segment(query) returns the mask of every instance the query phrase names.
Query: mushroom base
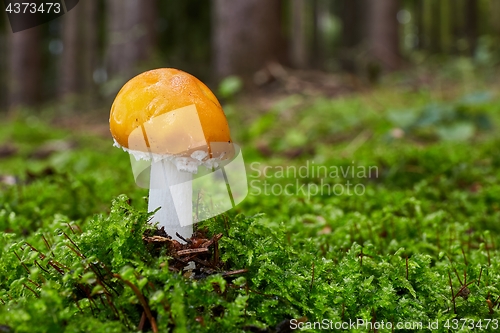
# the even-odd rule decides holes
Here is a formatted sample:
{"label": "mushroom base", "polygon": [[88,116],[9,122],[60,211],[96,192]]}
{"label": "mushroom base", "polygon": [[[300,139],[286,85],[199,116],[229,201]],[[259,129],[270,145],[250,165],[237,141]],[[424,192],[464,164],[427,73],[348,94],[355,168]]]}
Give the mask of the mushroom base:
{"label": "mushroom base", "polygon": [[193,232],[192,199],[192,174],[188,172],[179,171],[176,165],[170,161],[166,160],[161,160],[156,162],[151,162],[150,188],[149,192],[148,211],[151,212],[156,211],[151,221],[153,223],[158,223],[160,227],[164,227],[166,233],[174,239],[181,241],[176,235],[176,233],[185,238],[190,238]]}

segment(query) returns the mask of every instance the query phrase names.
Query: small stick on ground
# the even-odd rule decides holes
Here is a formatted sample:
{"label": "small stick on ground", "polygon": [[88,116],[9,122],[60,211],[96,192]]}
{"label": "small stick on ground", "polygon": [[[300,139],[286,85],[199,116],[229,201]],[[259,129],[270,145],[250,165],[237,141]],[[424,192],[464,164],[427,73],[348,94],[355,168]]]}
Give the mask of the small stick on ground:
{"label": "small stick on ground", "polygon": [[238,274],[247,273],[248,271],[248,269],[238,269],[240,270],[236,270],[222,273],[222,276],[225,277],[234,275]]}
{"label": "small stick on ground", "polygon": [[136,295],[141,303],[148,318],[150,322],[152,329],[154,333],[158,333],[158,329],[155,318],[153,316],[150,309],[148,304],[144,296],[136,286],[131,282],[122,278],[121,275],[117,274],[113,274],[114,277],[118,278],[124,282],[127,286],[129,286]]}
{"label": "small stick on ground", "polygon": [[176,231],[176,236],[178,237],[185,242],[189,244],[193,243],[192,242],[191,239],[187,238],[187,239],[182,236],[177,232]]}
{"label": "small stick on ground", "polygon": [[54,252],[53,254],[52,248],[48,241],[44,235],[42,235],[43,240],[47,248],[51,253],[53,257],[55,257]]}
{"label": "small stick on ground", "polygon": [[207,253],[208,251],[208,249],[206,248],[195,248],[193,249],[189,249],[177,251],[177,255],[181,256],[193,254],[203,253]]}
{"label": "small stick on ground", "polygon": [[39,288],[41,287],[41,285],[32,280],[28,278],[27,280],[34,285]]}
{"label": "small stick on ground", "polygon": [[447,254],[447,257],[453,269],[456,276],[459,281],[460,285],[463,285],[462,280],[461,280],[459,275],[449,256]]}
{"label": "small stick on ground", "polygon": [[39,264],[37,260],[34,261],[36,265],[46,273],[49,274],[49,271],[45,269]]}
{"label": "small stick on ground", "polygon": [[462,246],[461,250],[463,255],[465,265],[466,265],[467,267],[468,263],[464,250]]}
{"label": "small stick on ground", "polygon": [[32,292],[33,292],[34,295],[38,298],[40,297],[37,292],[36,292],[31,288],[24,283],[23,282],[23,286],[28,289]]}
{"label": "small stick on ground", "polygon": [[143,311],[141,317],[138,327],[138,331],[143,331],[144,326],[146,319],[146,315],[145,311]]}
{"label": "small stick on ground", "polygon": [[[68,239],[75,247],[81,253],[81,249],[78,246],[64,231],[63,233],[66,239]],[[84,258],[86,257],[84,256],[83,256]]]}
{"label": "small stick on ground", "polygon": [[30,271],[27,266],[23,263],[20,257],[17,253],[16,251],[13,251],[15,255],[20,262],[21,264],[27,272],[28,273],[30,273]]}
{"label": "small stick on ground", "polygon": [[451,288],[452,299],[454,312],[456,315],[456,309],[454,293],[452,283],[451,276],[450,272],[448,272],[450,288]]}
{"label": "small stick on ground", "polygon": [[76,234],[72,227],[71,226],[69,222],[66,222],[66,224],[72,232],[74,234]]}

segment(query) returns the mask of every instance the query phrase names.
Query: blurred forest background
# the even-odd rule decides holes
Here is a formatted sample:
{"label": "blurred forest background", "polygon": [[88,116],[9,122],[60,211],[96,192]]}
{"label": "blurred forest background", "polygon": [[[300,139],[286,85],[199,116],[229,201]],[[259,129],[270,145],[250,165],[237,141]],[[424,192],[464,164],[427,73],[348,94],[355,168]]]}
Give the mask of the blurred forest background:
{"label": "blurred forest background", "polygon": [[210,1],[190,0],[177,1],[143,0],[81,0],[77,7],[61,18],[35,28],[13,34],[10,28],[5,14],[0,15],[0,109],[7,110],[22,105],[37,107],[55,101],[72,101],[73,108],[84,110],[111,100],[124,82],[141,71],[157,67],[175,67],[187,71],[214,86],[224,78],[238,76],[238,80],[228,81],[229,94],[244,82],[248,88],[268,87],[284,69],[313,73],[349,73],[367,84],[376,83],[384,73],[419,65],[430,59],[444,62],[452,58],[466,58],[473,62],[494,67],[500,59],[499,46],[500,28],[500,0],[214,0]]}

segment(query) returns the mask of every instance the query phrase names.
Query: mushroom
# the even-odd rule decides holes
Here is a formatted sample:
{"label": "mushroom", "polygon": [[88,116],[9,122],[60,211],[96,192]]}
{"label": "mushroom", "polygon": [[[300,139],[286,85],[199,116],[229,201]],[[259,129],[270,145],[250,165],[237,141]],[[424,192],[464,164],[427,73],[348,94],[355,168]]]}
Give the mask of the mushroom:
{"label": "mushroom", "polygon": [[158,222],[173,239],[178,233],[183,239],[192,237],[193,211],[193,176],[201,165],[211,169],[217,168],[220,163],[234,155],[234,150],[226,117],[218,100],[208,87],[192,75],[176,69],[162,68],[145,72],[133,78],[124,85],[115,98],[110,112],[110,129],[116,146],[130,153],[134,171],[138,184],[149,188],[148,211],[154,212],[152,223]]}

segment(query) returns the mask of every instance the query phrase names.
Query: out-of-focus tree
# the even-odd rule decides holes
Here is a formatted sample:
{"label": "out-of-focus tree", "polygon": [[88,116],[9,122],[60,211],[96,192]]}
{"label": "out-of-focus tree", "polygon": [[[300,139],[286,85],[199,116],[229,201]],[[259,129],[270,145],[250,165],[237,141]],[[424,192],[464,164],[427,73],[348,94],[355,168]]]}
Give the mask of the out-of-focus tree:
{"label": "out-of-focus tree", "polygon": [[8,101],[9,107],[16,107],[22,105],[34,105],[39,101],[40,97],[42,83],[41,78],[41,59],[40,26],[15,33],[10,33],[8,62],[9,75],[8,82]]}
{"label": "out-of-focus tree", "polygon": [[477,43],[478,23],[478,4],[476,0],[466,0],[465,9],[465,34],[470,54],[472,54],[476,48]]}
{"label": "out-of-focus tree", "polygon": [[320,69],[323,67],[323,53],[324,49],[321,44],[322,38],[322,31],[321,27],[322,17],[321,18],[323,7],[319,0],[313,0],[312,3],[312,39],[311,55],[310,56],[313,68]]}
{"label": "out-of-focus tree", "polygon": [[354,54],[359,53],[359,50],[355,50],[363,43],[366,38],[366,32],[367,2],[368,0],[351,0],[347,1],[343,1],[341,9],[342,32],[341,41],[342,39],[341,47],[340,62],[343,69],[350,72],[356,72],[356,61]]}
{"label": "out-of-focus tree", "polygon": [[184,0],[182,1],[159,1],[159,7],[160,17],[157,23],[159,47],[158,54],[161,55],[162,66],[173,66],[188,71],[206,82],[214,73],[211,63],[212,48],[211,47],[211,22],[213,1]]}
{"label": "out-of-focus tree", "polygon": [[[97,26],[95,22],[97,21],[97,1],[80,2],[78,6],[63,16],[62,33],[63,50],[60,63],[59,74],[59,93],[60,97],[65,97],[69,95],[80,94],[85,97],[89,97],[94,91],[95,85],[93,79],[93,74],[97,66]],[[86,99],[90,101],[91,97]]]}
{"label": "out-of-focus tree", "polygon": [[292,0],[292,6],[291,10],[292,14],[291,26],[292,30],[290,44],[290,60],[293,67],[303,69],[308,67],[308,46],[306,32],[306,22],[308,18],[306,14],[306,0]]}
{"label": "out-of-focus tree", "polygon": [[368,38],[369,42],[370,57],[383,68],[387,70],[395,70],[401,65],[401,59],[399,45],[399,24],[397,19],[397,15],[399,10],[399,0],[369,0]]}
{"label": "out-of-focus tree", "polygon": [[240,75],[247,78],[270,62],[282,59],[284,52],[284,46],[282,37],[281,16],[282,18],[281,1],[277,0],[215,0],[214,4],[212,21],[213,45],[213,59],[215,75],[219,78],[234,74]]}
{"label": "out-of-focus tree", "polygon": [[8,49],[7,47],[8,41],[8,37],[7,37],[10,32],[6,19],[6,15],[0,15],[0,112],[6,109],[8,101],[7,78],[8,73],[7,70]]}
{"label": "out-of-focus tree", "polygon": [[497,38],[500,37],[500,1],[491,1],[491,8],[490,12],[491,18],[490,18],[492,25],[493,34],[497,36]]}
{"label": "out-of-focus tree", "polygon": [[430,51],[436,53],[440,52],[442,44],[441,41],[440,27],[441,9],[441,2],[437,1],[427,0],[426,7],[427,10],[426,15],[430,22],[428,26],[429,32],[429,44],[428,46]]}
{"label": "out-of-focus tree", "polygon": [[451,18],[452,14],[451,10],[452,8],[450,0],[440,0],[440,17],[439,21],[440,25],[438,33],[440,34],[440,38],[441,44],[440,48],[443,52],[448,53],[452,50],[452,42],[451,33],[452,29],[451,24]]}
{"label": "out-of-focus tree", "polygon": [[153,52],[156,44],[155,31],[155,26],[157,12],[156,8],[157,4],[156,0],[110,0],[106,2],[107,8],[107,70],[109,75],[112,76],[119,74],[125,77],[129,77],[135,74],[136,67],[140,62],[148,59]]}
{"label": "out-of-focus tree", "polygon": [[87,100],[90,102],[95,91],[95,82],[93,78],[93,75],[97,68],[98,62],[98,27],[96,23],[98,20],[98,1],[85,1],[80,3],[83,7],[82,28],[82,67],[83,71],[82,75],[83,87],[82,86],[83,91],[87,96]]}
{"label": "out-of-focus tree", "polygon": [[81,67],[79,63],[79,58],[83,50],[80,46],[82,41],[79,35],[79,17],[82,17],[81,8],[77,7],[63,16],[62,35],[63,50],[60,65],[60,82],[59,87],[61,96],[78,93],[81,83]]}

